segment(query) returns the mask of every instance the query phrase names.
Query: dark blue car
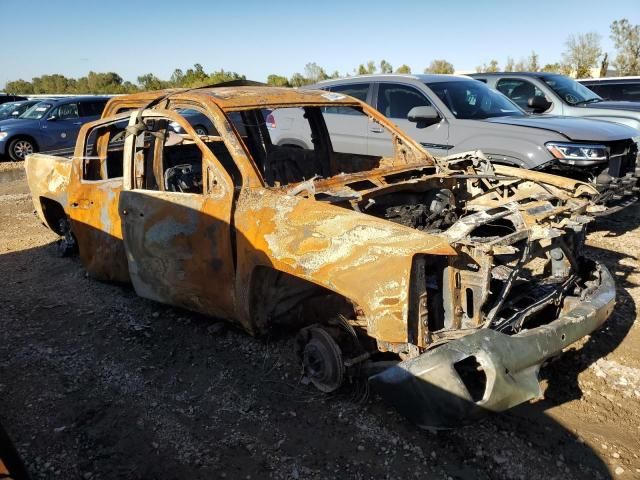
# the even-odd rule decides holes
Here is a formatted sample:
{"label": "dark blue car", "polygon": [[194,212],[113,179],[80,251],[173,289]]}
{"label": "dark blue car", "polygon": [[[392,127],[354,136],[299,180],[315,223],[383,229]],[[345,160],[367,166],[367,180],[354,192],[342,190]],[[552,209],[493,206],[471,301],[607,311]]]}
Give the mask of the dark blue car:
{"label": "dark blue car", "polygon": [[14,161],[22,160],[31,153],[74,148],[79,130],[83,124],[99,118],[109,97],[69,97],[60,99],[39,102],[23,113],[20,119],[12,119],[0,121],[0,155],[7,155]]}

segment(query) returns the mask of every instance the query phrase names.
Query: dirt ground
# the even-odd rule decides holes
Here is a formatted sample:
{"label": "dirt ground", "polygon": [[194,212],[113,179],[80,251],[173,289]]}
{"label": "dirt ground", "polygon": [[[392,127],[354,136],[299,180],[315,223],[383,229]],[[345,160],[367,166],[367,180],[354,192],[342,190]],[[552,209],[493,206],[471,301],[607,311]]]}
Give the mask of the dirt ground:
{"label": "dirt ground", "polygon": [[374,396],[365,400],[349,391],[327,396],[302,383],[291,337],[255,339],[233,329],[220,329],[215,320],[137,298],[131,287],[99,283],[88,278],[78,260],[54,257],[55,236],[36,219],[20,164],[1,163],[0,172],[0,421],[13,438],[33,478],[90,479],[197,479],[201,478],[282,479],[505,479],[640,478],[640,329],[637,322],[640,297],[640,206],[594,224],[589,239],[590,255],[604,261],[618,279],[618,304],[607,326],[541,370],[546,397],[457,430],[433,432],[418,430]]}

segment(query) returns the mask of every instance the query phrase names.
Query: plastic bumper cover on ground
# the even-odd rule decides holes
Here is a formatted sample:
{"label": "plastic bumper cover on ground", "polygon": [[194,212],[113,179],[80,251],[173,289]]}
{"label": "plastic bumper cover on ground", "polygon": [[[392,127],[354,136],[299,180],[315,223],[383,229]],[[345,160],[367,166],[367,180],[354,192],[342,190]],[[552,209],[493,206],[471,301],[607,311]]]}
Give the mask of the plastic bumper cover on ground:
{"label": "plastic bumper cover on ground", "polygon": [[[437,428],[456,426],[478,417],[489,411],[502,411],[542,394],[537,376],[541,365],[547,359],[560,353],[564,348],[598,328],[611,315],[615,302],[615,286],[611,275],[603,265],[597,265],[595,273],[599,276],[599,285],[588,298],[548,324],[510,336],[486,328],[429,351],[415,358],[401,363],[369,378],[373,388],[402,413],[420,426]],[[467,367],[476,364],[481,368],[464,374],[461,366]]]}

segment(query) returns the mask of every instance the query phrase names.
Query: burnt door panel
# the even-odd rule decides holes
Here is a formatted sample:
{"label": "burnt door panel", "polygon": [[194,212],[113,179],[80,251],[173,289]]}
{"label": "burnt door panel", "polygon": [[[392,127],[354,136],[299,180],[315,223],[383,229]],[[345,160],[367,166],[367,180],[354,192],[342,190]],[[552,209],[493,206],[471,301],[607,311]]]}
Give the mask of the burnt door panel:
{"label": "burnt door panel", "polygon": [[231,244],[230,203],[224,194],[218,199],[199,194],[137,190],[121,192],[119,209],[122,220],[123,235],[131,279],[137,293],[146,298],[223,318],[233,318],[233,280],[234,270]]}

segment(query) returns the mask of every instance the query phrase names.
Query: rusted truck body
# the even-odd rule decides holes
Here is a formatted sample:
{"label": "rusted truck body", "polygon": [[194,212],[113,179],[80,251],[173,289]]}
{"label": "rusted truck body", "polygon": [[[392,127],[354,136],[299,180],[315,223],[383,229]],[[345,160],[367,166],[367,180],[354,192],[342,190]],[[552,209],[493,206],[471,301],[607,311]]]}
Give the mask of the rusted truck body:
{"label": "rusted truck body", "polygon": [[[274,330],[297,331],[296,345],[307,379],[322,391],[336,391],[346,380],[369,381],[381,395],[421,426],[450,426],[490,411],[501,411],[541,394],[537,376],[541,363],[603,324],[614,306],[615,288],[606,268],[582,256],[589,201],[598,191],[579,181],[489,163],[479,152],[435,159],[379,113],[355,99],[330,92],[257,87],[220,87],[143,93],[111,99],[101,120],[83,126],[72,158],[34,154],[24,163],[36,211],[46,225],[63,236],[62,252],[76,247],[89,276],[106,281],[131,282],[140,296],[224,319],[257,336]],[[388,131],[394,155],[383,157],[350,153],[350,140],[325,122],[327,111],[361,116],[364,124]],[[275,146],[270,140],[268,114],[277,108],[302,109],[313,139],[313,150]],[[205,134],[198,134],[180,112],[194,109],[211,120]]]}

